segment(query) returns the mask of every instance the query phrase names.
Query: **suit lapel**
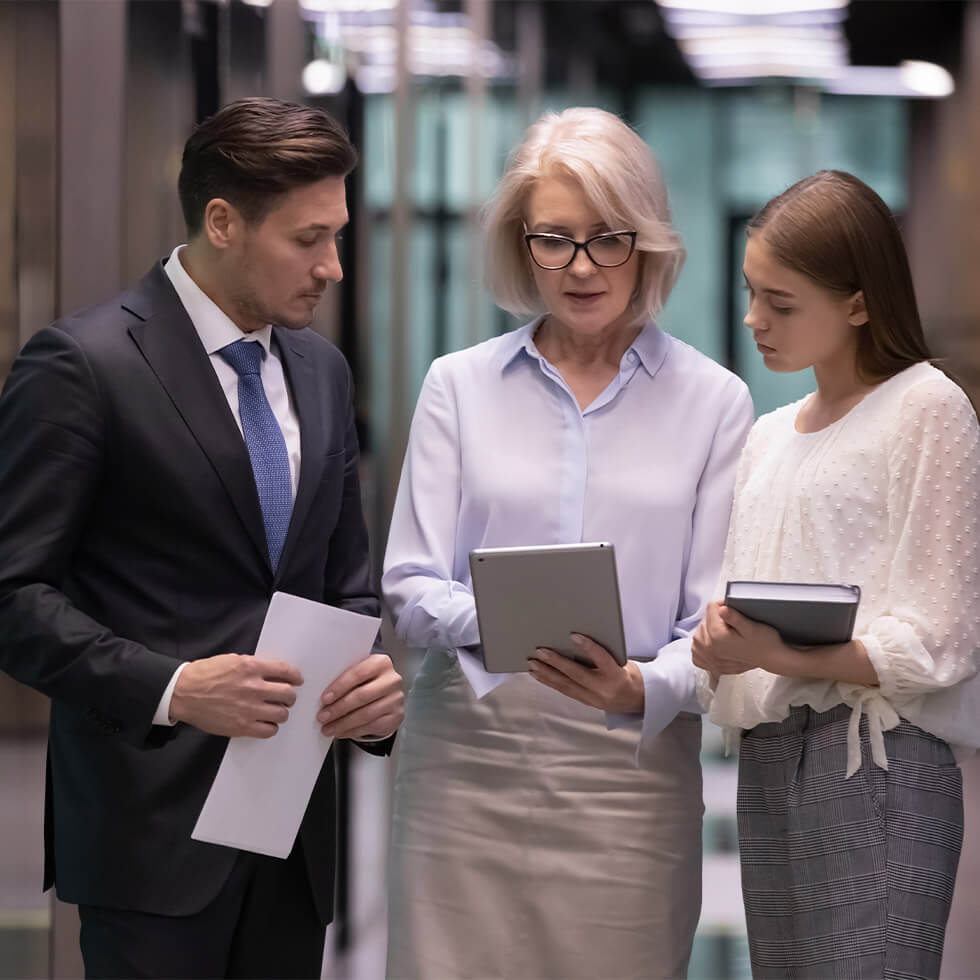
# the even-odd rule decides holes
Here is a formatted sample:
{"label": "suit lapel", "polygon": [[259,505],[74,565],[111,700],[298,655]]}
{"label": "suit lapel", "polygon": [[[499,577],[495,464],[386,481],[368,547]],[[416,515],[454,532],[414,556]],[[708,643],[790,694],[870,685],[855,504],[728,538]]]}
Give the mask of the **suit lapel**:
{"label": "suit lapel", "polygon": [[158,263],[137,287],[125,297],[122,305],[140,319],[128,329],[130,334],[171,399],[177,411],[210,461],[262,560],[268,565],[269,561],[262,516],[253,473],[245,445],[197,332],[176,295],[162,265]]}
{"label": "suit lapel", "polygon": [[308,338],[302,334],[276,327],[274,331],[287,382],[290,389],[300,428],[301,450],[300,477],[289,526],[278,568],[277,579],[288,565],[289,558],[301,534],[322,476],[326,437],[321,397]]}

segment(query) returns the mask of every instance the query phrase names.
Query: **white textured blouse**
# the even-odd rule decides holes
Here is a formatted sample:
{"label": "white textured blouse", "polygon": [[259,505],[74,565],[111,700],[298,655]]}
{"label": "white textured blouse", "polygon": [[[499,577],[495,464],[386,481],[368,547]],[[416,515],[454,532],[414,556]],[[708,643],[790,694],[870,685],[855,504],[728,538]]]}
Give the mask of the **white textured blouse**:
{"label": "white textured blouse", "polygon": [[854,636],[862,642],[879,679],[879,686],[778,676],[761,669],[720,677],[712,696],[707,674],[698,671],[698,693],[712,720],[735,731],[785,719],[792,705],[808,705],[821,712],[843,703],[853,707],[848,746],[848,776],[860,765],[859,723],[862,712],[867,714],[874,761],[887,769],[882,731],[895,726],[901,717],[949,742],[959,755],[980,745],[980,481],[980,432],[975,411],[961,389],[933,366],[924,362],[908,368],[871,391],[841,419],[815,433],[797,433],[794,423],[805,398],[762,417],[754,425],[738,465],[734,504],[719,589],[721,599],[727,579],[856,584],[862,589]]}
{"label": "white textured blouse", "polygon": [[699,711],[688,635],[703,615],[721,564],[737,460],[752,421],[752,403],[744,382],[694,349],[647,324],[621,359],[620,369],[607,388],[583,411],[559,372],[539,352],[532,337],[538,322],[432,362],[417,403],[388,539],[382,585],[399,636],[410,646],[456,653],[479,695],[465,649],[480,642],[468,558],[471,548],[610,540],[615,546],[627,653],[641,662],[646,698],[644,716],[607,715],[609,726],[640,729],[639,754],[680,710]]}

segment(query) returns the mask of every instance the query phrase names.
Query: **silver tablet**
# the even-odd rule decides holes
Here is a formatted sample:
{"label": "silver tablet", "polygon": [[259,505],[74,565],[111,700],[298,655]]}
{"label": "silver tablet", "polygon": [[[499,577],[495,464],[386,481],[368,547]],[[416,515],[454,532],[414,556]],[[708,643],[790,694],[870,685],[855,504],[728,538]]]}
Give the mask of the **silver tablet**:
{"label": "silver tablet", "polygon": [[576,632],[590,637],[610,651],[620,665],[627,663],[614,548],[609,542],[560,545],[474,549],[469,558],[485,667],[490,672],[525,671],[536,647],[545,646],[575,659],[569,633]]}

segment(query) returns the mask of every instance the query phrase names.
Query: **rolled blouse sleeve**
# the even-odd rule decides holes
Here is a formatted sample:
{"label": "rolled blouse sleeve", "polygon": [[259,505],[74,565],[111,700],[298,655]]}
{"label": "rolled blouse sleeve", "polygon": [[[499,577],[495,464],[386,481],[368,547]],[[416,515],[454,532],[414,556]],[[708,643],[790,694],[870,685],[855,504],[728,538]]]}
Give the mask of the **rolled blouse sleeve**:
{"label": "rolled blouse sleeve", "polygon": [[960,683],[977,673],[980,650],[980,534],[980,430],[972,405],[959,389],[933,382],[915,385],[905,395],[888,458],[888,510],[895,549],[887,580],[886,613],[873,619],[859,637],[878,675],[880,695],[899,710],[909,699]]}

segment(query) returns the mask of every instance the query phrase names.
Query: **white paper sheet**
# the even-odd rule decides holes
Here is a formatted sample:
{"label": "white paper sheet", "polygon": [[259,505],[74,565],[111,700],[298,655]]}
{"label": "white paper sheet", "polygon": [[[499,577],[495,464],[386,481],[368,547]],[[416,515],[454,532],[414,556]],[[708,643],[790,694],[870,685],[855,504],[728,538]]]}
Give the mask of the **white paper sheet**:
{"label": "white paper sheet", "polygon": [[286,594],[274,593],[257,646],[256,657],[286,661],[300,669],[304,679],[286,723],[269,739],[241,737],[231,739],[191,838],[281,858],[289,855],[318,775],[332,739],[323,735],[316,720],[321,692],[346,669],[365,658],[371,649],[381,620]]}

